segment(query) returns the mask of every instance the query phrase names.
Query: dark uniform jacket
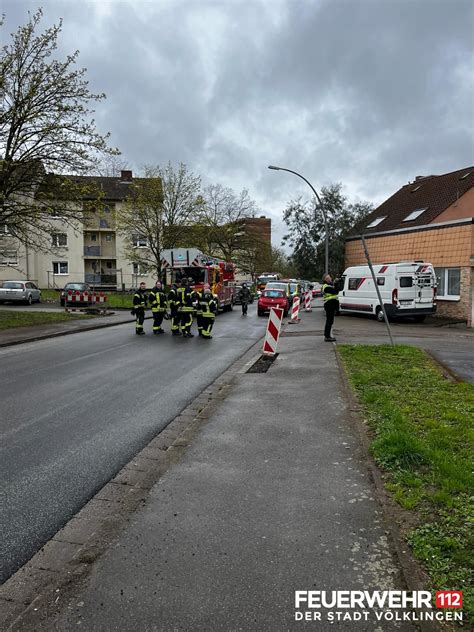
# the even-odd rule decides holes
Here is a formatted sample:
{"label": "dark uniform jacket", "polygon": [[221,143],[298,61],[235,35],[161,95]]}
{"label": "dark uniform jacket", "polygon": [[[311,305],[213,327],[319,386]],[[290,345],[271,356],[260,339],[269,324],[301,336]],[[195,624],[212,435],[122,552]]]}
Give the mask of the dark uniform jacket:
{"label": "dark uniform jacket", "polygon": [[141,309],[145,310],[147,306],[147,294],[145,290],[142,290],[138,289],[135,293],[133,299],[133,306],[134,310]]}
{"label": "dark uniform jacket", "polygon": [[249,303],[251,300],[251,293],[248,287],[243,287],[239,290],[238,295],[238,297],[243,304]]}
{"label": "dark uniform jacket", "polygon": [[194,312],[193,299],[193,291],[188,287],[181,287],[177,289],[179,311],[184,312]]}
{"label": "dark uniform jacket", "polygon": [[152,311],[153,312],[165,312],[167,308],[167,304],[166,295],[162,289],[153,288],[150,292],[148,297]]}

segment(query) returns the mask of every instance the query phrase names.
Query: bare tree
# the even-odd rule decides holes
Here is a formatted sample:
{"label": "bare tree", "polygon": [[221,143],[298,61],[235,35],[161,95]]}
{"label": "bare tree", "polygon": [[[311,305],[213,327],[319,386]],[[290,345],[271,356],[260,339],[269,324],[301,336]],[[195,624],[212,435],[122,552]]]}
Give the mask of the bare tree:
{"label": "bare tree", "polygon": [[40,8],[24,26],[20,26],[11,36],[11,41],[0,50],[0,225],[7,225],[10,234],[34,247],[47,247],[50,232],[55,229],[51,216],[61,216],[65,222],[81,219],[83,197],[91,197],[93,184],[84,179],[75,179],[74,175],[89,174],[100,156],[118,154],[118,150],[108,147],[109,134],[101,135],[97,130],[92,114],[91,104],[105,98],[104,94],[90,93],[85,77],[86,69],[74,68],[79,52],[75,52],[62,61],[54,58],[62,22],[37,33],[43,12]]}
{"label": "bare tree", "polygon": [[193,232],[194,241],[208,254],[215,256],[220,256],[227,260],[235,260],[238,253],[245,251],[248,257],[252,250],[258,248],[260,240],[254,233],[246,229],[246,220],[255,216],[258,209],[255,202],[250,198],[247,190],[242,190],[238,195],[231,189],[218,184],[208,186],[203,192],[203,205],[200,216]]}
{"label": "bare tree", "polygon": [[166,248],[178,247],[189,234],[189,227],[197,221],[202,211],[202,198],[200,194],[201,184],[201,178],[188,171],[186,164],[180,163],[176,170],[169,162],[165,168],[157,166],[153,170],[156,176],[161,179],[163,192],[163,220],[166,226]]}
{"label": "bare tree", "polygon": [[130,189],[130,194],[123,205],[117,212],[117,225],[120,233],[124,236],[126,257],[132,262],[138,264],[143,271],[153,271],[159,276],[161,265],[161,254],[163,249],[179,246],[188,239],[190,227],[195,220],[201,206],[199,193],[200,179],[189,172],[184,164],[180,164],[176,171],[169,163],[165,169],[158,166],[148,166],[144,168],[143,177],[134,179]]}

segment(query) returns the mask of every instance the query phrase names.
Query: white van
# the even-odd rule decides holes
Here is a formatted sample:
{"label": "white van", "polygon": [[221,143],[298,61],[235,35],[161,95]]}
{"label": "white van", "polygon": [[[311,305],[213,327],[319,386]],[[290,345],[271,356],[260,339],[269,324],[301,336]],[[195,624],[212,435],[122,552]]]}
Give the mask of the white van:
{"label": "white van", "polygon": [[[373,265],[376,280],[388,318],[403,317],[411,317],[420,322],[428,315],[436,313],[436,278],[433,266],[429,263],[411,261],[397,263]],[[343,277],[344,284],[343,290],[339,292],[340,313],[366,313],[375,315],[379,321],[383,321],[383,312],[380,306],[369,265],[346,268]]]}

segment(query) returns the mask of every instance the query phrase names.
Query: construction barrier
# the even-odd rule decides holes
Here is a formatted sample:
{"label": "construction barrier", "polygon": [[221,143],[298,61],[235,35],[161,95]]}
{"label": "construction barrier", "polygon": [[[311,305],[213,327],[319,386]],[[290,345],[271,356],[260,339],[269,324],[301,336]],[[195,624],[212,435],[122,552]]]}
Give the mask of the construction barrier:
{"label": "construction barrier", "polygon": [[291,309],[291,323],[296,323],[300,320],[299,317],[300,299],[298,296],[294,297]]}
{"label": "construction barrier", "polygon": [[78,290],[69,290],[65,298],[65,312],[79,312],[91,309],[98,310],[102,313],[106,313],[107,309],[107,296],[102,292],[97,293],[93,292],[90,293],[86,291],[82,292]]}
{"label": "construction barrier", "polygon": [[99,310],[101,313],[105,313],[107,310],[107,296],[102,292],[97,293],[93,292],[92,295],[92,304],[94,308]]}
{"label": "construction barrier", "polygon": [[275,354],[279,337],[284,310],[282,308],[272,307],[270,310],[267,326],[266,334],[262,353],[274,355]]}
{"label": "construction barrier", "polygon": [[311,312],[312,310],[312,293],[311,291],[307,291],[305,294],[305,312]]}

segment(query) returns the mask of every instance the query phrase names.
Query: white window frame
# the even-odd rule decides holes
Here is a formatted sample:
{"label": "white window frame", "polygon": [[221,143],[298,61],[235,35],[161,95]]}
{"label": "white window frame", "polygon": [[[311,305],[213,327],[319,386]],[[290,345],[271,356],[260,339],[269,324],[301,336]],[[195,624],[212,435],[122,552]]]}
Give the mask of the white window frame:
{"label": "white window frame", "polygon": [[4,250],[0,251],[0,266],[5,266],[18,265],[18,251],[13,249]]}
{"label": "white window frame", "polygon": [[403,222],[406,222],[413,221],[422,215],[427,209],[427,207],[423,208],[418,208],[408,214],[403,220]]}
{"label": "white window frame", "polygon": [[[69,262],[67,261],[52,261],[53,275],[56,276],[65,276],[69,275]],[[54,268],[56,264],[58,270],[61,270],[61,265],[66,265],[67,271],[65,272],[60,272],[62,271],[55,272]]]}
{"label": "white window frame", "polygon": [[[450,270],[459,270],[460,282],[461,284],[461,268],[456,266],[452,267],[435,267],[435,274],[437,279],[443,275],[444,287],[447,293],[449,285],[448,283]],[[437,292],[436,298],[440,300],[453,301],[460,301],[460,294],[453,295],[449,294],[439,294],[439,284]]]}
{"label": "white window frame", "polygon": [[143,270],[143,264],[137,263],[139,262],[133,262],[132,265],[133,275],[138,276],[148,276],[148,270]]}
{"label": "white window frame", "polygon": [[146,238],[140,235],[134,235],[133,238],[133,243],[134,247],[139,248],[148,248],[148,242]]}
{"label": "white window frame", "polygon": [[374,219],[371,223],[366,226],[366,228],[373,228],[379,225],[382,221],[386,219],[387,216],[382,216]]}
{"label": "white window frame", "polygon": [[[52,242],[52,247],[59,248],[67,248],[68,246],[68,237],[67,233],[57,232],[51,234]],[[65,239],[65,244],[60,244],[58,243],[59,237],[64,237]]]}

